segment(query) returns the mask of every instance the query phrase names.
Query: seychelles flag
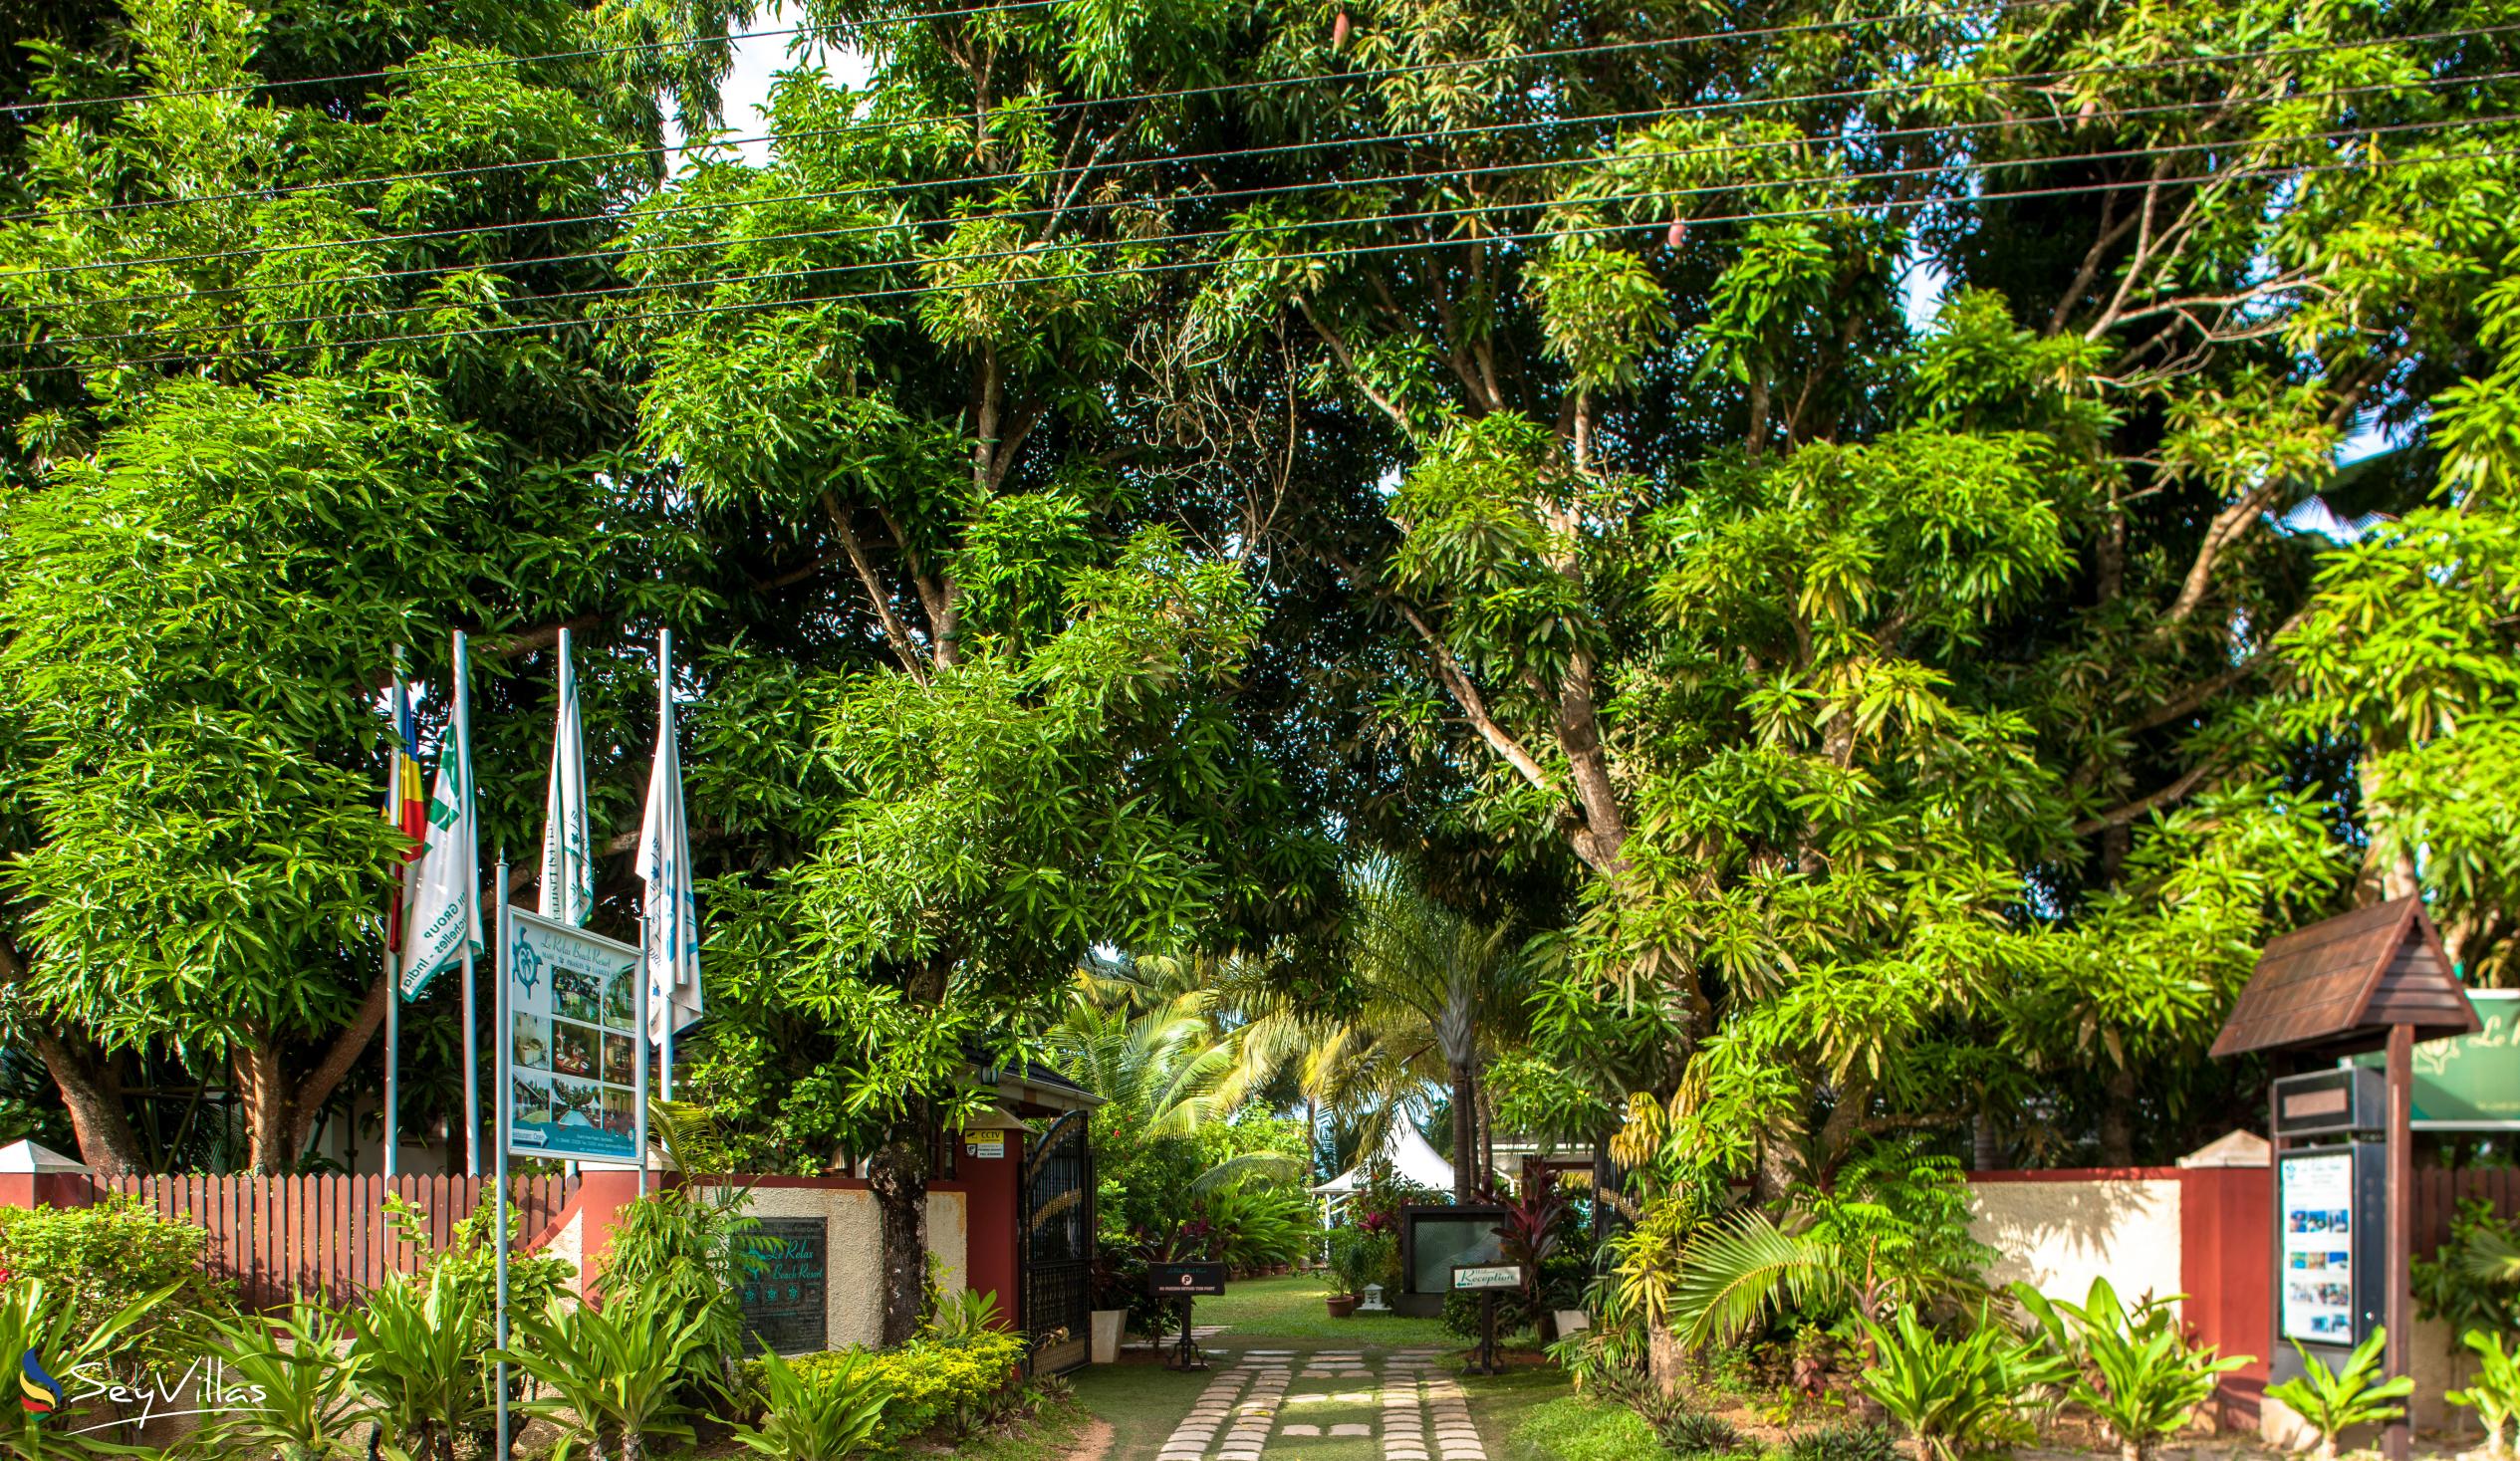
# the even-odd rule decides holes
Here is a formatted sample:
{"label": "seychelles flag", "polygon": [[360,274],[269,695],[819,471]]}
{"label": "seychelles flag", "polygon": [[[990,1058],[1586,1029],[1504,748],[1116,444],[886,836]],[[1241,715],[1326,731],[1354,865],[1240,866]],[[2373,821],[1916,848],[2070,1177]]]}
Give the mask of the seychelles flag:
{"label": "seychelles flag", "polygon": [[416,723],[408,686],[401,678],[398,653],[391,691],[392,740],[383,810],[384,821],[398,829],[408,842],[402,853],[404,868],[390,895],[385,930],[386,948],[398,954],[402,946],[404,917],[416,871],[415,864],[422,854],[427,824],[427,810],[416,746]]}

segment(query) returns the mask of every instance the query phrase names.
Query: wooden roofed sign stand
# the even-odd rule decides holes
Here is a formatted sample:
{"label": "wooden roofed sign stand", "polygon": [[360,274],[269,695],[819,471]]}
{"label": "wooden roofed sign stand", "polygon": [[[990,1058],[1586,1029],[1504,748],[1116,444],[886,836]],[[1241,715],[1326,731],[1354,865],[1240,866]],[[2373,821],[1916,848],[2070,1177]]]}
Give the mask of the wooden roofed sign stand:
{"label": "wooden roofed sign stand", "polygon": [[[2405,897],[2331,918],[2273,940],[2265,950],[2211,1049],[2216,1058],[2262,1052],[2299,1068],[2327,1062],[2332,1068],[2277,1080],[2270,1098],[2270,1137],[2276,1149],[2274,1362],[2278,1379],[2299,1368],[2285,1340],[2296,1339],[2334,1364],[2379,1322],[2385,1326],[2388,1374],[2410,1375],[2412,1163],[2410,1126],[2414,1044],[2475,1033],[2481,1024],[2418,897]],[[2335,1059],[2385,1049],[2385,1089],[2366,1070],[2333,1067]],[[2410,1432],[2403,1416],[2387,1429],[2383,1447],[2390,1461],[2405,1461]],[[2352,1139],[2379,1130],[2382,1141]]]}

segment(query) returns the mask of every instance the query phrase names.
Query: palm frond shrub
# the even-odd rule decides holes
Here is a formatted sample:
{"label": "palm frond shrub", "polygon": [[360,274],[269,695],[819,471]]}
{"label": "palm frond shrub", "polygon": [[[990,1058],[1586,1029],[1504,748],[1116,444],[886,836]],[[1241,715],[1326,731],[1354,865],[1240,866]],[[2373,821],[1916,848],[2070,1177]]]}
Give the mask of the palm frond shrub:
{"label": "palm frond shrub", "polygon": [[760,1424],[739,1429],[736,1441],[773,1461],[838,1461],[876,1449],[882,1441],[884,1413],[890,1398],[861,1353],[845,1353],[841,1360],[803,1374],[774,1352],[765,1352],[760,1359],[768,1401]]}
{"label": "palm frond shrub", "polygon": [[351,1344],[351,1330],[342,1315],[319,1301],[300,1300],[281,1316],[243,1320],[222,1325],[220,1359],[238,1383],[259,1393],[254,1405],[217,1412],[204,1428],[206,1438],[223,1450],[281,1461],[316,1461],[342,1453],[362,1417],[361,1380],[372,1355]]}
{"label": "palm frond shrub", "polygon": [[607,1306],[561,1304],[517,1321],[515,1342],[498,1354],[537,1383],[541,1392],[523,1402],[523,1412],[550,1420],[562,1431],[551,1461],[568,1461],[583,1448],[595,1461],[641,1461],[653,1436],[692,1441],[694,1434],[677,1381],[686,1373],[691,1355],[705,1345],[710,1316],[678,1307],[672,1297],[630,1292]]}
{"label": "palm frond shrub", "polygon": [[2466,1387],[2446,1392],[2448,1402],[2476,1410],[2485,1429],[2485,1449],[2491,1461],[2511,1461],[2513,1454],[2510,1431],[2515,1416],[2520,1416],[2520,1351],[2506,1352],[2501,1336],[2472,1330],[2464,1336],[2464,1344],[2478,1355],[2478,1373]]}
{"label": "palm frond shrub", "polygon": [[2161,1442],[2177,1432],[2211,1396],[2220,1376],[2249,1362],[2250,1356],[2220,1356],[2212,1346],[2191,1346],[2168,1301],[2147,1299],[2129,1310],[2105,1278],[2097,1278],[2082,1305],[2050,1300],[2026,1283],[2013,1285],[2013,1295],[2038,1325],[2053,1353],[2077,1372],[2068,1394],[2101,1419],[2120,1442],[2125,1461],[2149,1461]]}
{"label": "palm frond shrub", "polygon": [[1859,1389],[1878,1403],[1910,1435],[1923,1461],[1959,1461],[2008,1448],[2028,1438],[2030,1429],[2023,1413],[2023,1401],[2034,1389],[2068,1380],[2068,1363],[2020,1341],[1983,1306],[1956,1338],[1945,1338],[1919,1322],[1913,1310],[1901,1307],[1889,1325],[1864,1320],[1873,1353],[1871,1366],[1857,1379]]}
{"label": "palm frond shrub", "polygon": [[2385,1330],[2377,1326],[2369,1338],[2350,1352],[2343,1367],[2333,1370],[2295,1341],[2294,1348],[2306,1372],[2294,1379],[2267,1386],[2266,1395],[2292,1408],[2319,1434],[2318,1461],[2335,1461],[2343,1434],[2354,1427],[2396,1419],[2404,1413],[2396,1403],[2413,1392],[2411,1376],[2382,1379],[2382,1360],[2386,1339]]}

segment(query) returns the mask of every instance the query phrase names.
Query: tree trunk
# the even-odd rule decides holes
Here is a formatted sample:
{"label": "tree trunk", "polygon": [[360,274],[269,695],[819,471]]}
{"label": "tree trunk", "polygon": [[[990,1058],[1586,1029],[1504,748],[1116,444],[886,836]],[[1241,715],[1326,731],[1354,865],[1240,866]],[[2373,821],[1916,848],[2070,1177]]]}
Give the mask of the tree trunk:
{"label": "tree trunk", "polygon": [[231,1060],[237,1093],[244,1108],[250,1165],[255,1172],[268,1175],[283,1174],[294,1168],[297,1152],[288,1142],[293,1122],[282,1055],[276,1043],[261,1029],[252,1029],[233,1038]]}
{"label": "tree trunk", "polygon": [[912,1102],[914,1114],[869,1160],[869,1178],[881,1221],[880,1281],[882,1313],[881,1343],[887,1348],[915,1338],[921,1321],[926,1277],[926,1197],[929,1172],[928,1105],[922,1098]]}
{"label": "tree trunk", "polygon": [[[295,1083],[287,1097],[289,1116],[287,1136],[291,1166],[308,1146],[324,1105],[347,1078],[384,1023],[387,1000],[393,996],[389,983],[380,975],[371,986],[349,1024],[338,1033],[318,1065],[303,1081]],[[449,1170],[456,1170],[465,1153],[452,1150]]]}
{"label": "tree trunk", "polygon": [[2132,1166],[2135,1161],[2133,1110],[2137,1095],[2136,1078],[2132,1068],[2122,1065],[2110,1072],[2105,1084],[2105,1098],[2098,1118],[2097,1131],[2100,1163],[2105,1166]]}
{"label": "tree trunk", "polygon": [[81,1159],[100,1178],[144,1174],[149,1167],[124,1101],[120,1077],[109,1056],[84,1036],[38,1025],[33,1032],[34,1044],[68,1108]]}
{"label": "tree trunk", "polygon": [[1451,1158],[1454,1170],[1453,1193],[1456,1202],[1466,1204],[1474,1197],[1477,1156],[1475,1130],[1474,1084],[1470,1065],[1465,1059],[1450,1062],[1451,1083],[1450,1103],[1451,1127]]}

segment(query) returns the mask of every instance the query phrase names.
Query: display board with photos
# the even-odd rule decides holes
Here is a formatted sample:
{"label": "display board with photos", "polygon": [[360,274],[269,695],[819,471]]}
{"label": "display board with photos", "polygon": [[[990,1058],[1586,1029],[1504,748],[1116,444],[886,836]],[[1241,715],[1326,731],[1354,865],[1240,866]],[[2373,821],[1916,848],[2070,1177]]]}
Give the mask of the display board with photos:
{"label": "display board with photos", "polygon": [[2354,1344],[2354,1153],[2347,1150],[2288,1155],[2280,1162],[2281,1337],[2309,1343],[2348,1345]]}
{"label": "display board with photos", "polygon": [[507,1017],[506,1048],[509,1150],[515,1154],[633,1165],[636,1133],[635,1076],[639,1049],[635,1018],[636,948],[536,914],[512,910],[502,938]]}

